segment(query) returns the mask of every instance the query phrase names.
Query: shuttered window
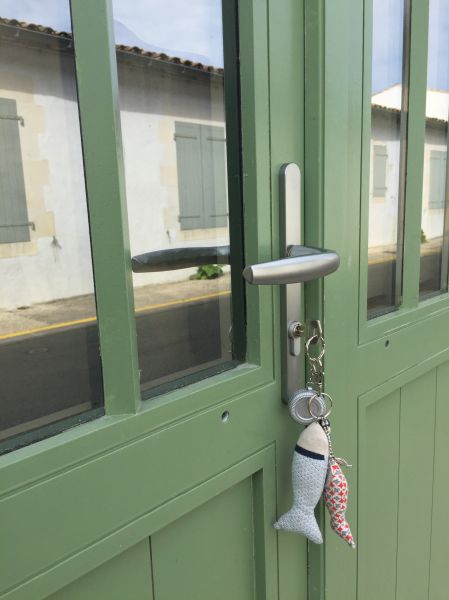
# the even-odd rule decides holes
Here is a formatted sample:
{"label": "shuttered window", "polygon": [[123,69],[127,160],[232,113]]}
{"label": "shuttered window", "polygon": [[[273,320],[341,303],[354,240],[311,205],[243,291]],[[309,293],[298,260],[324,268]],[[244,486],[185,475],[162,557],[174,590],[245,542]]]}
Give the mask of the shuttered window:
{"label": "shuttered window", "polygon": [[175,135],[177,159],[178,186],[181,230],[223,227],[227,226],[228,207],[227,198],[226,158],[225,134],[223,127],[181,122],[175,122]]}
{"label": "shuttered window", "polygon": [[23,170],[19,127],[22,122],[17,113],[16,100],[0,98],[0,243],[26,242],[30,240],[30,236]]}
{"label": "shuttered window", "polygon": [[387,168],[387,160],[388,156],[387,151],[387,146],[376,144],[373,149],[373,197],[385,197],[387,188],[386,182]]}
{"label": "shuttered window", "polygon": [[429,192],[429,208],[444,208],[445,204],[446,176],[446,151],[431,150],[430,155]]}

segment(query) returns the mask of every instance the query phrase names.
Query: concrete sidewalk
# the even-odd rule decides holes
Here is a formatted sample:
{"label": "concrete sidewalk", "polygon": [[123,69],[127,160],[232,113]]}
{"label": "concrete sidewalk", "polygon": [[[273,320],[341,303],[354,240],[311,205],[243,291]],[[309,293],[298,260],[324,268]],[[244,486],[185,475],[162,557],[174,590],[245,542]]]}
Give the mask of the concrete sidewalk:
{"label": "concrete sidewalk", "polygon": [[[79,296],[21,308],[11,311],[0,310],[0,339],[10,339],[17,336],[43,332],[47,329],[51,330],[95,321],[96,311],[94,297],[92,293],[91,295]],[[226,273],[221,278],[208,280],[188,280],[174,283],[150,285],[136,288],[134,292],[134,298],[136,311],[157,310],[191,300],[200,299],[205,299],[230,292],[230,274]]]}

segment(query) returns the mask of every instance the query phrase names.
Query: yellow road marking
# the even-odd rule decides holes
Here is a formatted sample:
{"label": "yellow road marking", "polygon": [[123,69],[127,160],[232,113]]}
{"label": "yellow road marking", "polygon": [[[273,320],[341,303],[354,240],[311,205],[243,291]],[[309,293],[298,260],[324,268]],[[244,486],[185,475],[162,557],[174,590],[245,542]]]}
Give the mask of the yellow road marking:
{"label": "yellow road marking", "polygon": [[[96,322],[96,317],[87,317],[85,318],[53,324],[5,334],[0,334],[0,340],[13,339],[11,338],[20,337],[53,330],[62,329],[83,324]],[[179,299],[151,305],[146,305],[135,310],[136,313],[145,312],[161,308],[203,300],[209,299],[221,296],[230,295],[231,291],[221,291],[215,293]]]}

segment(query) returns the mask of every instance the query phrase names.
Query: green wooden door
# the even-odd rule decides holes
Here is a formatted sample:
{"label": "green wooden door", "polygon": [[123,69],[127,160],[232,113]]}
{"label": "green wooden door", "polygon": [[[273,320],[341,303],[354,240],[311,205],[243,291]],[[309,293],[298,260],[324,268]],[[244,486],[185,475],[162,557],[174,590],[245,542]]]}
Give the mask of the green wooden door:
{"label": "green wooden door", "polygon": [[[307,599],[307,544],[303,538],[277,534],[271,524],[290,502],[290,461],[297,430],[281,402],[279,289],[243,286],[243,265],[279,257],[278,170],[286,160],[303,164],[304,114],[303,6],[294,0],[222,2],[212,10],[200,1],[195,9],[175,1],[160,23],[157,11],[171,4],[74,0],[60,3],[42,2],[31,11],[29,4],[1,2],[0,98],[16,101],[16,113],[7,116],[18,130],[26,197],[27,236],[0,240],[0,266],[2,282],[0,349],[2,423],[0,469],[0,597],[5,600],[132,599]],[[227,244],[231,245],[231,268],[220,278],[202,281],[176,274],[136,273],[132,282],[131,256],[157,249]],[[208,60],[207,40],[220,37],[223,19],[223,55]],[[202,41],[180,56],[186,25]],[[198,134],[185,144],[190,129]],[[227,185],[228,211],[223,204]]]}
{"label": "green wooden door", "polygon": [[449,523],[445,510],[449,488],[444,462],[449,446],[446,424],[448,414],[449,332],[446,210],[448,194],[446,182],[448,69],[447,64],[447,3],[432,1],[391,2],[342,0],[338,2],[306,2],[310,37],[306,45],[306,70],[314,87],[306,107],[306,195],[318,199],[318,208],[310,208],[306,232],[309,242],[339,250],[342,260],[339,272],[309,290],[309,313],[323,316],[327,342],[326,365],[326,389],[334,397],[333,435],[336,452],[354,465],[347,472],[350,485],[349,520],[358,542],[357,552],[350,549],[326,527],[325,547],[311,549],[311,598],[350,599],[442,600],[448,596]]}

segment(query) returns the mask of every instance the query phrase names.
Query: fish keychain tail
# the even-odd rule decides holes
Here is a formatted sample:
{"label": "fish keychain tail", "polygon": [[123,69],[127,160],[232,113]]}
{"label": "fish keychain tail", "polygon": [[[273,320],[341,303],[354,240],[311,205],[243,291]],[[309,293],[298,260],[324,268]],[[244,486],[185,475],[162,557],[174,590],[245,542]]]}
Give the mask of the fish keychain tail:
{"label": "fish keychain tail", "polygon": [[328,471],[324,489],[324,499],[326,507],[331,517],[331,527],[336,534],[344,540],[352,547],[356,547],[350,528],[345,516],[347,507],[348,495],[348,486],[346,478],[341,469],[339,464],[335,458],[331,458],[329,461]]}

